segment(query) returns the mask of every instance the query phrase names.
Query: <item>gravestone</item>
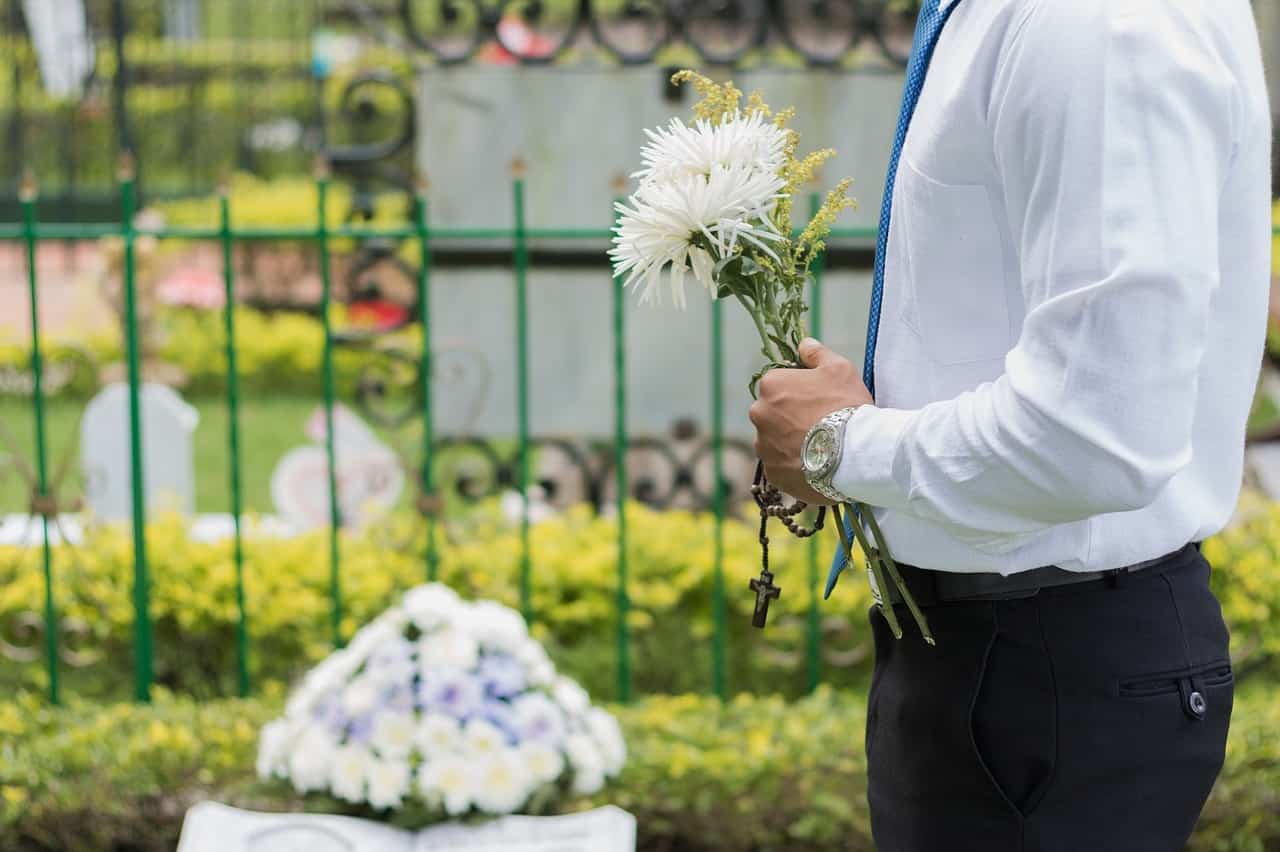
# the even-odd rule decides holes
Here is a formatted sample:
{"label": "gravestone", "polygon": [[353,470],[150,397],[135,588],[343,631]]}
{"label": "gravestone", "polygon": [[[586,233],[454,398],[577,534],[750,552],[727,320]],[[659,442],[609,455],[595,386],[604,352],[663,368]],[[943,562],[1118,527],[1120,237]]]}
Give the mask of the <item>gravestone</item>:
{"label": "gravestone", "polygon": [[[198,412],[168,386],[146,383],[140,390],[145,499],[148,512],[171,510],[190,515],[194,510],[194,475],[192,437],[199,420]],[[128,409],[128,387],[121,382],[105,387],[87,406],[81,422],[81,459],[86,485],[86,503],[94,518],[106,521],[121,521],[131,517],[132,507],[130,423]]]}
{"label": "gravestone", "polygon": [[[346,407],[339,405],[334,410],[336,473],[340,524],[345,527],[356,527],[394,507],[404,486],[404,473],[396,453],[381,442],[367,424]],[[307,422],[306,433],[313,443],[293,449],[281,459],[272,475],[271,490],[277,514],[295,529],[302,531],[326,526],[330,519],[328,461],[325,446],[325,421],[323,409],[316,409]]]}
{"label": "gravestone", "polygon": [[22,11],[36,54],[44,89],[50,95],[57,98],[79,97],[93,70],[95,62],[95,47],[88,23],[84,0],[22,0]]}

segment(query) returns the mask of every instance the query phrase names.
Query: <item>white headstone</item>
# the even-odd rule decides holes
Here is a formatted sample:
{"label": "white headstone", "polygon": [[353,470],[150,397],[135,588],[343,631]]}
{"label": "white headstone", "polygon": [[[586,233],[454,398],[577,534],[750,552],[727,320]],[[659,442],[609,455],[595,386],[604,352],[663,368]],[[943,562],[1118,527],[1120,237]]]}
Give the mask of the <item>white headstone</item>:
{"label": "white headstone", "polygon": [[47,92],[57,97],[68,97],[78,95],[92,72],[95,60],[95,50],[87,22],[84,0],[23,0],[23,11],[36,53],[43,83]]}
{"label": "white headstone", "polygon": [[[198,412],[168,386],[146,383],[140,390],[140,406],[145,497],[148,513],[168,509],[190,515],[194,510],[194,475],[192,437],[199,420]],[[105,388],[88,404],[81,422],[81,462],[85,477],[87,506],[97,519],[115,521],[129,519],[132,512],[131,445],[127,384],[115,383]]]}
{"label": "white headstone", "polygon": [[636,821],[633,815],[611,805],[587,812],[553,817],[510,816],[475,825],[445,824],[413,833],[370,821],[346,817],[314,814],[271,814],[242,810],[211,802],[198,803],[187,812],[177,852],[634,852],[636,844]]}
{"label": "white headstone", "polygon": [[[340,523],[347,527],[356,527],[395,506],[403,487],[405,476],[396,453],[379,441],[372,429],[345,406],[336,406],[334,410],[336,473]],[[305,530],[323,527],[329,523],[330,512],[327,453],[325,447],[325,419],[321,408],[308,419],[306,434],[315,444],[294,448],[282,458],[272,475],[271,490],[277,514],[295,529]]]}

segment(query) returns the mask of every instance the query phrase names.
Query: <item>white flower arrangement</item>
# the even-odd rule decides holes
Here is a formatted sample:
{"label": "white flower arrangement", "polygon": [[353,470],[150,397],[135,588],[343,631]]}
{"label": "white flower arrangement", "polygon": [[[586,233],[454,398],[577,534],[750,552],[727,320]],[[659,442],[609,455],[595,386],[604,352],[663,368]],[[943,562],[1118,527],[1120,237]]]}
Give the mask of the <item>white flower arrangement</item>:
{"label": "white flower arrangement", "polygon": [[[686,69],[672,76],[673,84],[691,83],[702,99],[695,105],[693,125],[673,117],[665,128],[645,131],[649,140],[641,152],[643,167],[633,175],[638,186],[628,201],[616,204],[618,220],[610,253],[615,277],[641,292],[641,303],[660,301],[665,280],[677,307],[685,307],[685,281],[691,275],[715,300],[733,298],[741,304],[756,327],[765,363],[751,378],[748,389],[755,398],[760,380],[769,369],[803,367],[798,350],[805,334],[806,286],[814,260],[821,254],[838,214],[853,206],[848,178],[837,183],[803,229],[793,232],[794,201],[835,151],[827,148],[799,157],[800,134],[789,126],[795,110],[772,111],[758,91],[747,98],[730,82],[720,84]],[[852,564],[855,539],[879,590],[895,584],[928,642],[934,642],[926,618],[903,581],[870,507],[860,503],[847,503],[847,526],[837,505],[831,509],[840,538],[843,567]],[[759,465],[753,494],[762,512],[762,546],[767,547],[763,524],[787,510],[780,491],[770,487]],[[903,632],[892,607],[879,606],[895,636]],[[773,585],[766,557],[754,589]],[[811,534],[822,526],[826,510],[820,509]],[[762,611],[752,623],[764,627]],[[871,545],[863,525],[870,525]]]}
{"label": "white flower arrangement", "polygon": [[320,794],[385,815],[413,811],[422,823],[477,814],[500,815],[547,808],[558,796],[594,794],[621,771],[626,759],[626,746],[616,718],[591,704],[586,692],[572,680],[558,674],[540,644],[531,638],[519,613],[490,601],[466,603],[445,585],[429,584],[410,590],[399,603],[359,631],[346,646],[315,666],[291,696],[284,714],[261,731],[257,768],[261,778],[288,780],[299,793]]}

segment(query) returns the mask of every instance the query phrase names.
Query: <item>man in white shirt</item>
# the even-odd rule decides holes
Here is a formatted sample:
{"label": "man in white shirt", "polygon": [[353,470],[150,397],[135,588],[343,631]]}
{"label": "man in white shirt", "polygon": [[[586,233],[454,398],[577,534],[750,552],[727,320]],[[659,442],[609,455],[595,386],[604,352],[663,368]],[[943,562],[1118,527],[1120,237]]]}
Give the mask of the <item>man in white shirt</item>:
{"label": "man in white shirt", "polygon": [[[1233,697],[1226,632],[1197,543],[1225,525],[1240,490],[1245,425],[1262,351],[1270,272],[1270,117],[1255,23],[1248,0],[926,0],[908,81],[904,120],[890,173],[887,239],[878,256],[884,298],[871,330],[866,383],[849,361],[811,340],[801,350],[808,369],[768,373],[751,414],[770,481],[807,502],[859,501],[873,505],[888,545],[927,614],[938,647],[927,646],[898,602],[905,638],[894,640],[880,611],[871,613],[878,649],[866,730],[873,831],[879,851],[978,850],[1181,850],[1221,766]],[[802,468],[801,443],[824,417],[839,425],[841,452],[826,472]]]}

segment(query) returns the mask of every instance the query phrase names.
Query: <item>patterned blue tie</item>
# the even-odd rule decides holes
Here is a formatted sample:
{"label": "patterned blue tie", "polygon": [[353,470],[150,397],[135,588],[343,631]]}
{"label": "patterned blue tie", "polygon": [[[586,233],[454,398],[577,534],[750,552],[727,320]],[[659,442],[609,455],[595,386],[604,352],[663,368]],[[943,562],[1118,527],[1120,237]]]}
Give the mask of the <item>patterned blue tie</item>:
{"label": "patterned blue tie", "polygon": [[[877,240],[863,374],[864,383],[874,398],[875,390],[874,363],[882,303],[893,194],[898,167],[909,126],[923,89],[926,75],[934,50],[944,27],[960,0],[953,2],[944,10],[940,9],[942,0],[925,0],[920,11],[907,69],[901,109],[888,167]],[[824,597],[830,595],[845,564],[843,550],[838,548],[829,573]],[[851,522],[861,523],[861,519],[854,517]]]}

